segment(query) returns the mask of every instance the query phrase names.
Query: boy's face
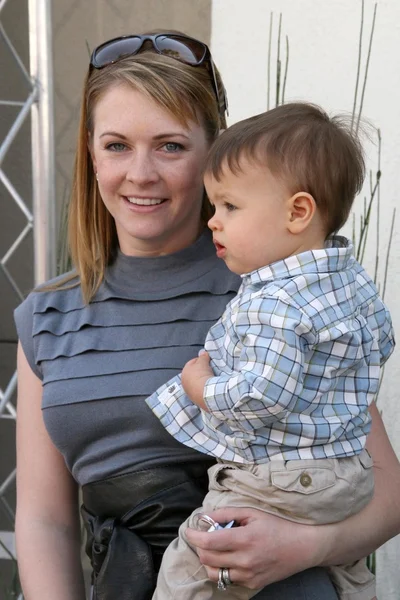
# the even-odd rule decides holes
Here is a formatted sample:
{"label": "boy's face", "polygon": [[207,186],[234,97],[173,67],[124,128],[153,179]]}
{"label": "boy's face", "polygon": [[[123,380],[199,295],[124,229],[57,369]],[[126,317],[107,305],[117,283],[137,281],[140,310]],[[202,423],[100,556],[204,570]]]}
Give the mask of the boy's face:
{"label": "boy's face", "polygon": [[213,238],[219,257],[224,259],[229,269],[238,274],[244,274],[287,257],[292,253],[293,240],[287,228],[287,224],[290,214],[288,204],[291,194],[283,183],[269,172],[267,168],[243,159],[240,163],[241,170],[235,175],[226,165],[219,182],[208,172],[205,176],[205,185],[208,196],[215,209],[215,215],[209,220],[208,225],[213,232]]}

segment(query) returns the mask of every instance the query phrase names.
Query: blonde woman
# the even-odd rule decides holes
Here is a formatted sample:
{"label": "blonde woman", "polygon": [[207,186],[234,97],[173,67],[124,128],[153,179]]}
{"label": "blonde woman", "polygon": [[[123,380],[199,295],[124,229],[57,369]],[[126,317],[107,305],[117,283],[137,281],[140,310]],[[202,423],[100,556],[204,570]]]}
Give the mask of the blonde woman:
{"label": "blonde woman", "polygon": [[[202,170],[209,147],[225,123],[226,101],[223,86],[206,45],[175,31],[112,39],[94,50],[84,86],[72,200],[70,206],[69,235],[74,271],[31,293],[15,313],[19,336],[18,365],[19,382],[17,436],[18,467],[17,546],[21,579],[26,600],[83,600],[84,589],[79,557],[80,540],[77,489],[82,485],[83,515],[88,534],[87,550],[93,565],[92,598],[106,600],[151,599],[163,550],[176,535],[179,525],[198,504],[206,491],[208,462],[202,454],[187,449],[166,433],[143,400],[173,375],[202,347],[207,331],[236,292],[240,282],[217,257],[205,224],[210,213],[202,182]],[[369,447],[377,468],[377,495],[363,512],[342,524],[317,528],[295,525],[256,511],[226,510],[213,516],[222,522],[234,518],[242,527],[213,533],[187,532],[212,580],[217,581],[221,568],[228,569],[230,580],[252,588],[266,588],[256,596],[261,599],[308,598],[327,600],[337,597],[324,569],[314,567],[356,560],[399,531],[400,521],[397,494],[400,470],[375,407]]]}

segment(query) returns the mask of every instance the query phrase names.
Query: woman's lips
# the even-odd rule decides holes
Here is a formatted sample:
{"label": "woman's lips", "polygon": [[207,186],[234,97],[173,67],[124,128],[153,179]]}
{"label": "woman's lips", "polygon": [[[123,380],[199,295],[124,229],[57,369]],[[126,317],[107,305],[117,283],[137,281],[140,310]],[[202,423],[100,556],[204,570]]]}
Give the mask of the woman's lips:
{"label": "woman's lips", "polygon": [[124,201],[130,210],[137,212],[142,212],[144,213],[156,211],[162,206],[164,205],[167,200],[166,198],[144,198],[132,197],[123,196]]}
{"label": "woman's lips", "polygon": [[151,198],[131,197],[126,197],[126,198],[131,204],[140,205],[140,206],[145,205],[143,206],[157,205],[161,204],[164,200],[163,198]]}

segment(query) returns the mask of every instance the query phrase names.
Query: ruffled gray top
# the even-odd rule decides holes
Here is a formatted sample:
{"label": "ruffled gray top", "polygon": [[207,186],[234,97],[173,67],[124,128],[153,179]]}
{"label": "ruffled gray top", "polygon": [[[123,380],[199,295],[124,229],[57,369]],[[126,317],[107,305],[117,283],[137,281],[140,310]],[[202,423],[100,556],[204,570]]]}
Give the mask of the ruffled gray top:
{"label": "ruffled gray top", "polygon": [[219,317],[239,286],[240,279],[229,271],[217,257],[208,230],[192,246],[174,254],[153,258],[130,257],[119,253],[114,262],[107,270],[105,280],[90,305],[83,304],[80,287],[54,291],[32,292],[14,313],[19,337],[30,367],[43,382],[43,416],[49,434],[64,458],[75,479],[82,485],[108,477],[145,468],[192,460],[204,460],[204,456],[180,444],[166,432],[143,400],[181,370],[185,362],[198,354],[209,328]]}

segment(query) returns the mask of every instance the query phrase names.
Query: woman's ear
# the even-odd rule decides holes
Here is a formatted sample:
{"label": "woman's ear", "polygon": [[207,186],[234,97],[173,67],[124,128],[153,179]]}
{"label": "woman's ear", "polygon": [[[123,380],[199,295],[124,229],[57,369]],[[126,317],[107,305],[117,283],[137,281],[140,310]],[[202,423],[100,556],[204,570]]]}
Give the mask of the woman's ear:
{"label": "woman's ear", "polygon": [[315,214],[317,209],[315,201],[312,195],[306,192],[298,192],[291,197],[288,202],[289,203],[288,210],[289,210],[288,229],[292,234],[298,234],[303,233],[310,224]]}

